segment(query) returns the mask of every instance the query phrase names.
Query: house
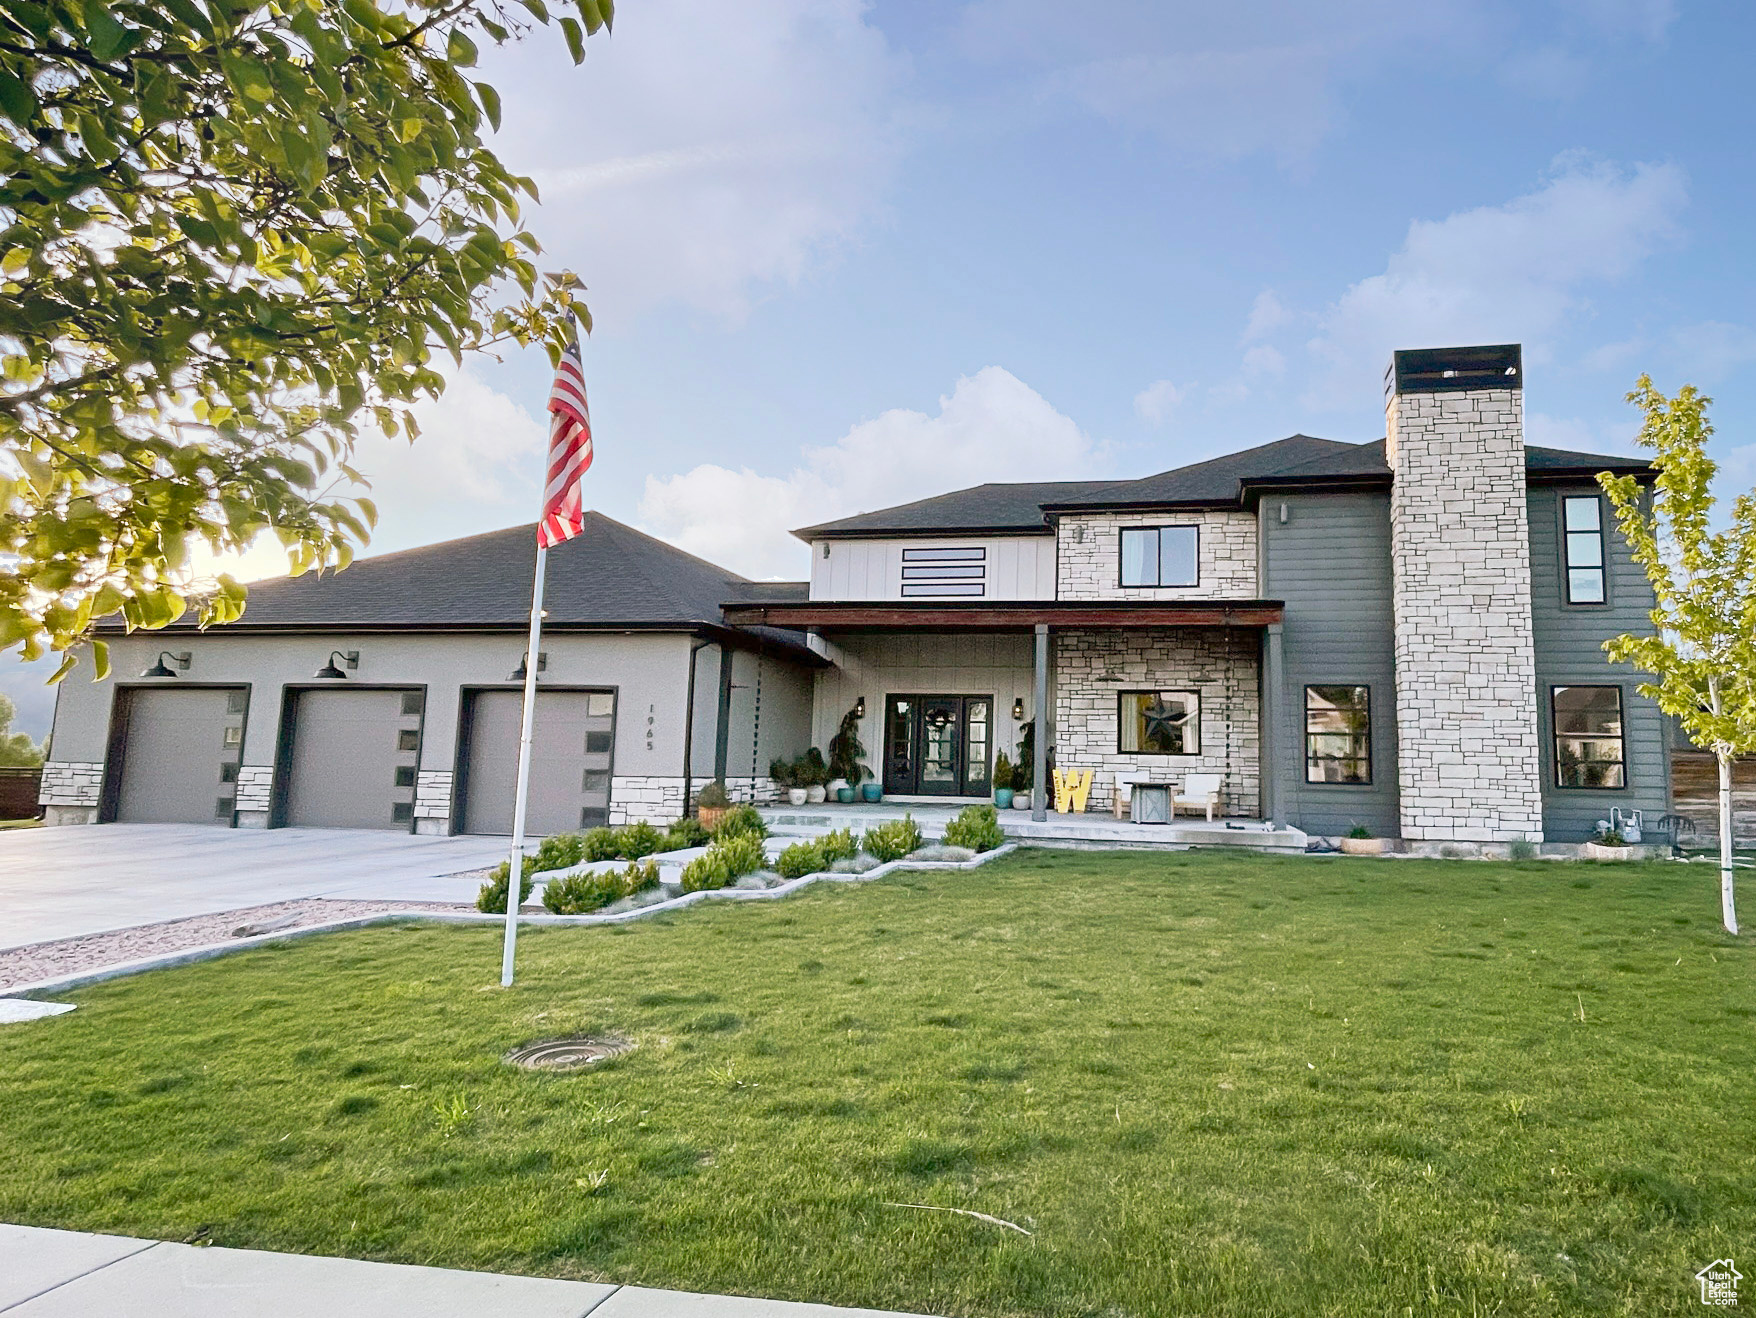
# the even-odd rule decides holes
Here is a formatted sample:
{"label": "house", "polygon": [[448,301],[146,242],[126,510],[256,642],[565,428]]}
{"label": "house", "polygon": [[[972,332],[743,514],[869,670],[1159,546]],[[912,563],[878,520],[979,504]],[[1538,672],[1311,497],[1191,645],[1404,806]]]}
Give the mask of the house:
{"label": "house", "polygon": [[[1651,591],[1616,534],[1594,476],[1604,470],[1652,477],[1644,462],[1524,445],[1521,349],[1513,345],[1397,352],[1386,377],[1386,439],[1354,444],[1300,435],[1136,480],[985,485],[798,530],[812,552],[809,582],[752,583],[596,516],[580,539],[552,552],[538,733],[539,831],[603,819],[675,818],[693,784],[717,776],[741,799],[765,799],[769,759],[826,744],[849,709],[863,711],[860,733],[887,794],[905,798],[986,799],[996,750],[1015,754],[1027,723],[1059,766],[1094,769],[1091,809],[1108,809],[1119,780],[1219,774],[1224,812],[1334,835],[1356,826],[1421,843],[1584,840],[1613,808],[1667,811],[1669,747],[1663,716],[1601,652],[1606,637],[1650,626]],[[258,585],[242,622],[208,635],[186,627],[115,642],[118,681],[63,689],[43,795],[53,822],[172,817],[263,825],[314,823],[496,832],[507,828],[517,700],[509,674],[522,656],[532,533],[524,528],[362,561],[340,575]]]}

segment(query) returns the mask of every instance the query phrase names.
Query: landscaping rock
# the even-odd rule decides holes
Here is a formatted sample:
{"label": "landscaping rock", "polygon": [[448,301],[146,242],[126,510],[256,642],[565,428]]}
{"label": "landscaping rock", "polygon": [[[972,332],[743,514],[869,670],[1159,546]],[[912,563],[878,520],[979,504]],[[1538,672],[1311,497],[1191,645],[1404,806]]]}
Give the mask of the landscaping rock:
{"label": "landscaping rock", "polygon": [[963,847],[938,844],[930,844],[917,849],[909,855],[908,860],[923,861],[966,862],[974,859],[977,854],[974,850]]}

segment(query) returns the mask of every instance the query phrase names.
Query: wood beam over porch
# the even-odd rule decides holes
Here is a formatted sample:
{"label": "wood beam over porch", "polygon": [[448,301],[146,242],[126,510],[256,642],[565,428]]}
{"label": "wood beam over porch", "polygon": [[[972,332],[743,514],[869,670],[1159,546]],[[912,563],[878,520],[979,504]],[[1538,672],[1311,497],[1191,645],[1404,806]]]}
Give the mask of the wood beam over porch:
{"label": "wood beam over porch", "polygon": [[1140,627],[1265,627],[1283,621],[1284,603],[1276,600],[1090,601],[1034,601],[990,600],[952,602],[933,601],[808,601],[728,603],[723,606],[726,623],[736,626],[759,626],[826,631],[948,630],[1033,631],[1038,627],[1061,628]]}

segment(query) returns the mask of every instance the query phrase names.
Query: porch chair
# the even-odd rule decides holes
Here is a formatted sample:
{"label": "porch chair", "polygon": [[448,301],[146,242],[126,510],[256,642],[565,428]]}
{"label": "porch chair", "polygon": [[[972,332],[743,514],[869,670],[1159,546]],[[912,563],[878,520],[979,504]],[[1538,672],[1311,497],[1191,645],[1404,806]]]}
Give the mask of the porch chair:
{"label": "porch chair", "polygon": [[1195,811],[1205,810],[1207,821],[1213,823],[1215,812],[1220,807],[1222,774],[1192,773],[1186,776],[1182,792],[1172,796],[1172,812],[1173,818],[1179,808]]}

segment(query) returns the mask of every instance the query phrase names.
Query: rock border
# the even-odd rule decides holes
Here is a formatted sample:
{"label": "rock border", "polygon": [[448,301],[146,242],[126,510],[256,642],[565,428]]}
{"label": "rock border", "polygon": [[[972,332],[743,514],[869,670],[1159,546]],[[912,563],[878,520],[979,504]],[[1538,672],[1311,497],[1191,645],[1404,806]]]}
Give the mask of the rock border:
{"label": "rock border", "polygon": [[[0,1000],[39,998],[154,970],[192,964],[313,935],[345,931],[393,923],[505,924],[504,914],[426,911],[412,909],[346,919],[177,951],[15,986],[0,993]],[[678,910],[705,900],[760,901],[781,899],[817,882],[866,883],[898,872],[968,871],[1020,849],[1023,843],[1008,842],[969,861],[914,861],[907,858],[879,865],[863,873],[817,872],[764,890],[720,889],[699,890],[626,912],[570,916],[545,914],[520,916],[520,925],[545,926],[591,926],[617,924]]]}

